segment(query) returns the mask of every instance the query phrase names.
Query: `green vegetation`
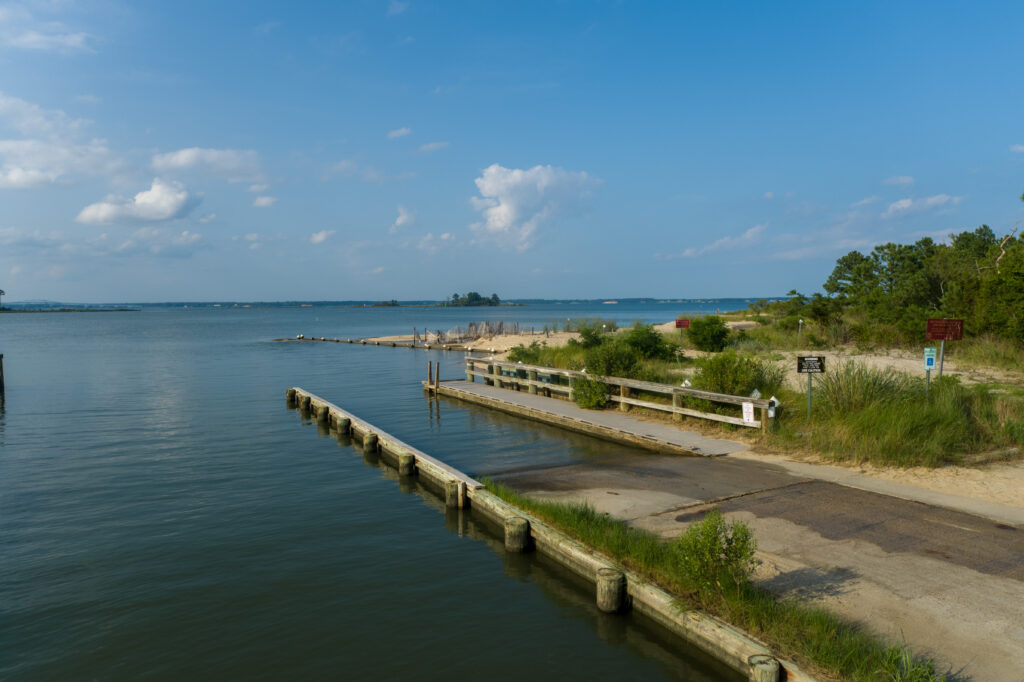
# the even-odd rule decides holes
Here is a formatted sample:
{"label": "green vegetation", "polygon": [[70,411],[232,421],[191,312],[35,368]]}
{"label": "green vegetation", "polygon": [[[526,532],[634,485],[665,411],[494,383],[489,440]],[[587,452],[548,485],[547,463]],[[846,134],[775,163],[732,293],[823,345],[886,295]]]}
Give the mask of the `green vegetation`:
{"label": "green vegetation", "polygon": [[688,334],[690,340],[698,350],[713,352],[721,352],[725,347],[729,332],[724,322],[720,317],[712,315],[693,319]]}
{"label": "green vegetation", "polygon": [[450,300],[446,301],[446,305],[454,307],[494,306],[502,304],[497,294],[493,294],[488,298],[480,295],[478,292],[473,291],[461,297],[458,293],[453,294]]}
{"label": "green vegetation", "polygon": [[651,533],[629,527],[625,522],[614,520],[586,505],[534,501],[491,481],[485,481],[489,490],[505,501],[530,512],[579,541],[599,551],[643,577],[679,596],[681,608],[699,607],[763,639],[787,657],[809,662],[844,680],[928,681],[944,679],[930,662],[916,659],[906,647],[887,644],[830,612],[787,599],[781,600],[747,580],[753,565],[754,540],[743,524],[727,524],[714,510],[676,542],[666,542]]}

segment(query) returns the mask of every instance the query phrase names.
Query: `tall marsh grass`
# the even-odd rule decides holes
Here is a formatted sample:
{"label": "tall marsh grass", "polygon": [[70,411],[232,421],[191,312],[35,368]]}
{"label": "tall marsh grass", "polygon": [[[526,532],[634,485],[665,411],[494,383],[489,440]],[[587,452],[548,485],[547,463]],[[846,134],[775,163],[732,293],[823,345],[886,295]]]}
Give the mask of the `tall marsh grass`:
{"label": "tall marsh grass", "polygon": [[901,466],[937,466],[961,461],[965,454],[1022,444],[1020,439],[1024,433],[1024,401],[1014,397],[993,394],[981,387],[967,387],[951,376],[933,382],[927,399],[924,380],[895,371],[877,369],[849,360],[816,379],[813,419],[808,424],[799,410],[790,411],[789,425],[778,434],[783,441],[796,438],[797,432],[805,434],[812,448],[837,459]]}

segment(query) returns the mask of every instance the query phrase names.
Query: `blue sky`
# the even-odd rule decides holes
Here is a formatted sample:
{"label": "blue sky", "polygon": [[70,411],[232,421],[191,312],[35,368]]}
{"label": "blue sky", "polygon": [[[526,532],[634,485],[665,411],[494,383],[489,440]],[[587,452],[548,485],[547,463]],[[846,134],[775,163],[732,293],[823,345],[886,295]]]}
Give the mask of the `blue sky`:
{"label": "blue sky", "polygon": [[1024,90],[1021,86],[1023,3],[706,3],[353,1],[340,3],[44,1],[0,4],[0,285],[12,300],[130,301],[443,298],[456,291],[543,298],[767,296],[818,290],[839,256],[889,241],[937,238],[986,223],[1002,235],[1024,216]]}

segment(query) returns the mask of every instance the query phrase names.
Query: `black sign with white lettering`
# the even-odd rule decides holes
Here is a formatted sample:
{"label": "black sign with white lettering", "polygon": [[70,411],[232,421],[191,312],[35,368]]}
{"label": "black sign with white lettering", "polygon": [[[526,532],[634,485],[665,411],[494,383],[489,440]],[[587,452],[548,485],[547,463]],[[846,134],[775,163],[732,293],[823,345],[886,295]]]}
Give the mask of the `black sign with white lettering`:
{"label": "black sign with white lettering", "polygon": [[797,369],[798,373],[825,373],[825,356],[797,356],[798,364]]}

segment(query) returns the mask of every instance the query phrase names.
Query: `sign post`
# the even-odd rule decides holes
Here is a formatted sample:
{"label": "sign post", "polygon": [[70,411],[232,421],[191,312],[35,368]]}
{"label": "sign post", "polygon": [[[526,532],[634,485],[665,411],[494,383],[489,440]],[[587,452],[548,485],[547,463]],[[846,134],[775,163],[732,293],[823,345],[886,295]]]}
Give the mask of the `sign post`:
{"label": "sign post", "polygon": [[963,319],[936,318],[930,318],[927,320],[926,335],[928,340],[940,340],[939,356],[938,377],[942,377],[944,358],[944,346],[946,340],[961,340],[963,336]]}
{"label": "sign post", "polygon": [[677,318],[675,321],[675,325],[680,331],[680,339],[683,339],[684,329],[690,329],[690,319],[681,319]]}
{"label": "sign post", "polygon": [[936,359],[936,348],[924,348],[924,366],[926,373],[926,385],[925,396],[928,397],[930,384],[930,375],[932,370],[935,369]]}
{"label": "sign post", "polygon": [[812,400],[812,375],[825,372],[825,356],[797,356],[797,369],[798,373],[806,373],[808,376],[808,404],[807,408],[808,422],[811,418]]}

